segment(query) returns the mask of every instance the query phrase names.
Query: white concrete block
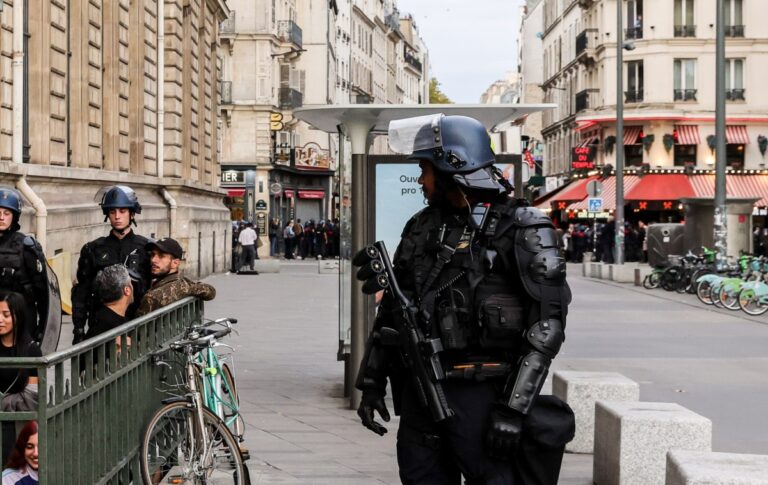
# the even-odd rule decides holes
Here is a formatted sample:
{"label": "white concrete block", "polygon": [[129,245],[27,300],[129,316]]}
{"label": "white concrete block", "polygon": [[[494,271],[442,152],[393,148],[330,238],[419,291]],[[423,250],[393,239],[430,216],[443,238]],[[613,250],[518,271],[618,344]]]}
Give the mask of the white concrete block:
{"label": "white concrete block", "polygon": [[666,485],[768,485],[768,455],[758,455],[674,450],[667,453],[666,480]]}
{"label": "white concrete block", "polygon": [[590,263],[590,273],[589,275],[591,278],[602,279],[603,269],[603,263],[598,262],[596,263]]}
{"label": "white concrete block", "polygon": [[639,401],[639,384],[618,373],[608,372],[555,371],[553,379],[552,394],[568,403],[574,412],[576,423],[576,430],[574,439],[566,445],[566,451],[577,453],[593,453],[595,428],[595,402],[600,401]]}
{"label": "white concrete block", "polygon": [[598,401],[595,410],[595,431],[593,477],[595,485],[648,485],[665,483],[666,453],[672,449],[711,451],[712,425],[710,420],[675,403],[661,403]]}
{"label": "white concrete block", "polygon": [[318,274],[338,274],[339,270],[339,260],[318,260]]}
{"label": "white concrete block", "polygon": [[623,265],[614,265],[611,275],[611,280],[616,282],[623,283],[634,283],[635,277],[635,269],[637,268],[636,264],[632,263],[626,263]]}

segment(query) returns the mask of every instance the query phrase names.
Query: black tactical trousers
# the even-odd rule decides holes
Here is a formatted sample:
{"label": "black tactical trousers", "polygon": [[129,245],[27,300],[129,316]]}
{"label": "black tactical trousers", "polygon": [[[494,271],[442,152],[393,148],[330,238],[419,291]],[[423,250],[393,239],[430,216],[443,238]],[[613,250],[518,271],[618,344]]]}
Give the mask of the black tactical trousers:
{"label": "black tactical trousers", "polygon": [[468,485],[557,485],[565,443],[573,437],[573,414],[566,404],[550,396],[540,397],[526,422],[519,450],[507,461],[492,460],[485,451],[485,438],[492,406],[498,400],[498,392],[494,383],[456,380],[444,382],[446,398],[456,415],[441,423],[434,423],[427,409],[420,407],[408,385],[402,398],[401,420],[397,438],[397,453],[401,482],[407,485],[460,485],[462,475]]}

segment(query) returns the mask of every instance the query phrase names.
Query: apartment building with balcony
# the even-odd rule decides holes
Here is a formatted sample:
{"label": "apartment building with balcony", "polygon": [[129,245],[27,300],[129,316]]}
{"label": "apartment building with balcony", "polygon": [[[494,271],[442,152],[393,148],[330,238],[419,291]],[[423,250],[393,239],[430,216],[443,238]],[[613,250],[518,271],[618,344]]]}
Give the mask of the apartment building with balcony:
{"label": "apartment building with balcony", "polygon": [[[519,102],[527,104],[538,104],[543,103],[544,97],[542,86],[543,80],[543,35],[544,31],[543,0],[527,0],[525,5],[520,6],[520,20],[518,44]],[[533,159],[537,173],[543,173],[545,149],[544,139],[542,133],[544,112],[537,112],[528,116],[524,124],[520,127],[521,135],[529,137],[528,149]],[[560,182],[555,180],[545,190],[552,190]]]}
{"label": "apartment building with balcony", "polygon": [[[628,0],[624,6],[625,23],[624,34],[635,48],[624,52],[624,70],[625,134],[623,142],[627,166],[647,165],[653,168],[695,167],[705,169],[714,168],[715,75],[716,3],[699,0]],[[760,87],[768,72],[768,26],[758,20],[765,3],[755,0],[725,0],[727,130],[727,165],[735,169],[756,169],[764,167],[765,162],[758,139],[768,135],[768,100],[760,94]],[[615,23],[616,1],[581,0],[585,20],[580,58],[586,67],[585,83],[582,87],[576,122],[584,140],[589,139],[598,146],[615,141],[616,67]],[[612,163],[616,155],[598,150],[603,163]]]}
{"label": "apartment building with balcony", "polygon": [[[552,162],[547,173],[560,174],[570,171],[570,153],[575,146],[593,147],[598,165],[614,164],[616,149],[624,149],[626,166],[665,169],[691,167],[702,169],[714,168],[715,67],[716,3],[702,0],[622,0],[624,21],[623,34],[629,49],[624,49],[624,84],[623,89],[625,132],[623,141],[616,141],[616,0],[543,0],[545,13],[544,60],[544,101],[558,103],[559,109],[544,114],[548,156]],[[768,73],[768,26],[758,21],[763,3],[756,0],[725,0],[727,129],[727,165],[735,169],[759,169],[765,166],[764,154],[768,132],[768,100],[759,95],[761,82]]]}

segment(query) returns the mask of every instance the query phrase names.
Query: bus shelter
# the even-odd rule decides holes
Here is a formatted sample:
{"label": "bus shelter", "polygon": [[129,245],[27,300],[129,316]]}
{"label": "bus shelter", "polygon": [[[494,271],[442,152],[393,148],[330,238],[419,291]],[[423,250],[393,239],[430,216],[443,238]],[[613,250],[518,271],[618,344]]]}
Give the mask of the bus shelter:
{"label": "bus shelter", "polygon": [[[373,321],[375,304],[373,298],[362,293],[362,284],[353,277],[352,256],[363,247],[374,242],[376,222],[370,218],[372,202],[369,198],[376,180],[369,161],[369,148],[373,136],[387,134],[390,121],[398,119],[441,113],[448,115],[463,115],[477,119],[490,131],[508,121],[522,122],[527,115],[556,107],[552,104],[442,105],[329,105],[307,106],[294,110],[294,117],[305,122],[319,130],[339,135],[339,189],[341,240],[339,270],[339,344],[338,359],[345,361],[345,391],[350,397],[350,407],[356,408],[360,400],[360,392],[354,388],[357,371],[364,352],[365,343]],[[350,142],[351,154],[345,153],[346,147],[345,139]],[[406,163],[403,157],[397,162]],[[388,247],[391,253],[395,247]]]}

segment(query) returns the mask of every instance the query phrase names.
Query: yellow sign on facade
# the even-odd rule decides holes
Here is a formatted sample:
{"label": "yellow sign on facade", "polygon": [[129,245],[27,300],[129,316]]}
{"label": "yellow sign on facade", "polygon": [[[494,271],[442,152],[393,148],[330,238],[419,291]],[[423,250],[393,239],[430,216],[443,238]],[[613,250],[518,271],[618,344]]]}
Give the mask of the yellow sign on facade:
{"label": "yellow sign on facade", "polygon": [[278,112],[271,112],[270,115],[270,121],[273,122],[281,122],[283,119],[283,114]]}
{"label": "yellow sign on facade", "polygon": [[270,124],[270,130],[273,131],[280,131],[284,129],[284,124],[280,121],[271,121]]}

